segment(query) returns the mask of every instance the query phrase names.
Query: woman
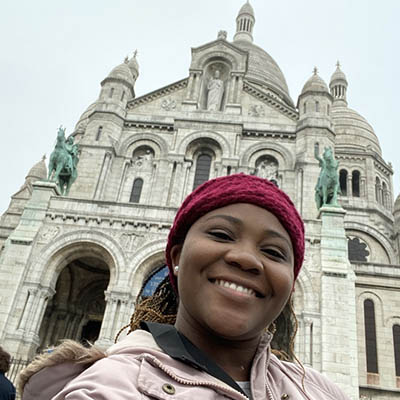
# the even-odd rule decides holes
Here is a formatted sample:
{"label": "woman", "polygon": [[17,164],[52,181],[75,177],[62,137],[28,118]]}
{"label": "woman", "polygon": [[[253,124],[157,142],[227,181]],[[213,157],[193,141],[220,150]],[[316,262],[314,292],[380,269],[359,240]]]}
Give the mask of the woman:
{"label": "woman", "polygon": [[121,400],[130,399],[276,399],[347,399],[340,389],[319,373],[296,364],[279,360],[270,350],[274,323],[286,305],[290,308],[291,296],[304,257],[304,224],[287,195],[267,180],[244,174],[238,174],[207,181],[187,197],[178,211],[169,235],[166,250],[166,258],[170,276],[158,289],[154,295],[138,304],[130,322],[130,334],[103,354],[94,348],[88,350],[72,342],[67,342],[51,354],[33,363],[21,376],[21,388],[29,380],[25,387],[23,400],[38,399],[68,400],[105,399]]}

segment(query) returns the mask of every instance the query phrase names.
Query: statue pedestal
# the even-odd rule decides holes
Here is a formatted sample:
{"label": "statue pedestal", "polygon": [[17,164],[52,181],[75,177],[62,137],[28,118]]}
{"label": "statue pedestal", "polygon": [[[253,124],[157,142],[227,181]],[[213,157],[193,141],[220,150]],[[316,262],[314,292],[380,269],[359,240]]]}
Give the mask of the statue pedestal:
{"label": "statue pedestal", "polygon": [[358,347],[357,342],[355,275],[348,260],[347,241],[344,226],[344,219],[346,211],[340,207],[334,207],[324,206],[319,211],[319,216],[322,220],[321,235],[321,324],[321,371],[329,377],[342,388],[351,399],[358,399],[359,388],[358,383]]}
{"label": "statue pedestal", "polygon": [[225,108],[225,112],[229,113],[230,114],[235,114],[240,115],[242,112],[242,108],[240,104],[226,104]]}
{"label": "statue pedestal", "polygon": [[182,109],[185,111],[195,111],[199,108],[198,105],[197,101],[190,100],[186,100],[182,102]]}

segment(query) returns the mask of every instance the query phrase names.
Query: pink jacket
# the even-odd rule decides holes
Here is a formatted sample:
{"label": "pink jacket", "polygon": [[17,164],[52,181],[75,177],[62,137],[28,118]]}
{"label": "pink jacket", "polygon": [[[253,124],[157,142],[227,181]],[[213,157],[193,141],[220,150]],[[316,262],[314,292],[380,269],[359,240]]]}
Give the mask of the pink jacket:
{"label": "pink jacket", "polygon": [[[31,377],[25,386],[22,400],[128,400],[135,399],[148,400],[152,399],[165,400],[223,399],[246,400],[246,397],[220,380],[168,356],[158,347],[150,333],[143,330],[137,330],[109,349],[106,356],[87,368],[75,363],[64,363],[43,369]],[[276,400],[281,399],[304,400],[348,400],[347,396],[324,376],[314,370],[307,368],[304,384],[306,392],[302,391],[302,369],[295,364],[280,361],[269,350],[270,335],[266,334],[261,341],[253,362],[251,373],[251,392],[254,400]]]}

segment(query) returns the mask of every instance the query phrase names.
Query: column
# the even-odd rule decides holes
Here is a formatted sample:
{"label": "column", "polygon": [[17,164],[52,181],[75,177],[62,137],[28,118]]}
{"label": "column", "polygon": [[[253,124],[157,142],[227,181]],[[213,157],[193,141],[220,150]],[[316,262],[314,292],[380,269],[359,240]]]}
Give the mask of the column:
{"label": "column", "polygon": [[319,210],[319,217],[322,221],[321,232],[321,285],[320,290],[321,306],[321,371],[337,383],[350,398],[358,399],[359,390],[358,383],[358,349],[356,323],[355,284],[355,275],[348,260],[347,243],[344,226],[345,210],[339,207],[324,206]]}

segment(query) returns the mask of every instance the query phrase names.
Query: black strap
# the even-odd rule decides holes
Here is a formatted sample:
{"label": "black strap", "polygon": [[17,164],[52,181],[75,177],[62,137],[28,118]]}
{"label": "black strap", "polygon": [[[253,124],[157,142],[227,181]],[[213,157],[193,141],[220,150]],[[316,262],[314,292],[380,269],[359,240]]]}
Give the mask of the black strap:
{"label": "black strap", "polygon": [[175,327],[171,325],[148,322],[141,322],[141,328],[151,333],[158,346],[167,354],[171,357],[190,365],[195,368],[204,371],[225,383],[242,394],[247,397],[246,393],[242,389],[230,375],[229,375],[210,358],[181,333],[177,331]]}

